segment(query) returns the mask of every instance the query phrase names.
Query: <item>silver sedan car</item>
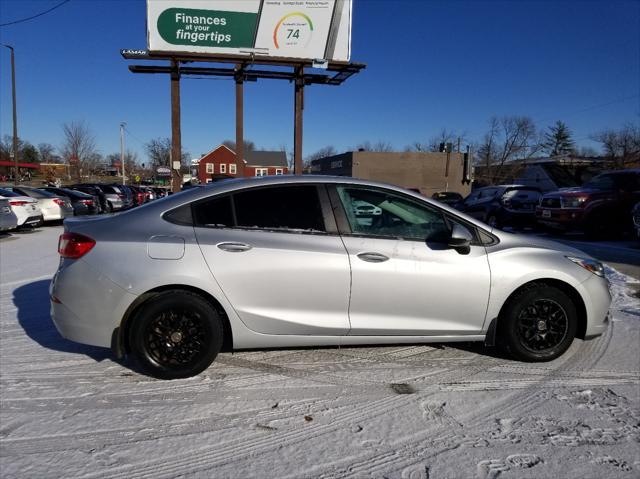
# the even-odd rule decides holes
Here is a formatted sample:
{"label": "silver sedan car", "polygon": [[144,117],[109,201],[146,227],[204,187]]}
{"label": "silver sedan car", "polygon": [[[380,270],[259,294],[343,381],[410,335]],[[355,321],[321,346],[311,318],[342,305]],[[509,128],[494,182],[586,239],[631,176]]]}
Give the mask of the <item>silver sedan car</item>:
{"label": "silver sedan car", "polygon": [[[237,349],[283,347],[475,341],[501,345],[516,358],[525,361],[547,361],[562,355],[576,337],[588,339],[606,330],[611,299],[602,264],[583,253],[560,244],[494,230],[482,222],[418,194],[389,185],[340,177],[307,176],[299,177],[281,176],[244,180],[230,180],[176,194],[115,216],[65,220],[65,231],[59,240],[60,266],[50,286],[52,318],[62,335],[76,342],[112,348],[119,357],[131,354],[150,375],[166,379],[193,376],[208,368],[222,347]],[[353,205],[372,204],[370,217]]]}

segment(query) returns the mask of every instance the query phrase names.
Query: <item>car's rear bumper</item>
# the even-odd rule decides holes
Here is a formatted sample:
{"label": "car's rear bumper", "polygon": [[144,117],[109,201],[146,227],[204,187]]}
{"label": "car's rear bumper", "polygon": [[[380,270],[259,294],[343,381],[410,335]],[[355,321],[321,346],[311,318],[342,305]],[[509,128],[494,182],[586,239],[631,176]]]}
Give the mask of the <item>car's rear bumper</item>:
{"label": "car's rear bumper", "polygon": [[58,270],[50,285],[51,317],[58,331],[66,338],[80,343],[103,347],[110,347],[113,330],[119,326],[124,314],[131,303],[135,300],[136,296],[129,293],[95,270],[85,262],[81,260],[64,260],[63,266]]}
{"label": "car's rear bumper", "polygon": [[53,209],[42,209],[43,217],[43,221],[53,221],[62,220],[66,218],[74,215],[73,208],[64,209],[60,208],[57,210]]}

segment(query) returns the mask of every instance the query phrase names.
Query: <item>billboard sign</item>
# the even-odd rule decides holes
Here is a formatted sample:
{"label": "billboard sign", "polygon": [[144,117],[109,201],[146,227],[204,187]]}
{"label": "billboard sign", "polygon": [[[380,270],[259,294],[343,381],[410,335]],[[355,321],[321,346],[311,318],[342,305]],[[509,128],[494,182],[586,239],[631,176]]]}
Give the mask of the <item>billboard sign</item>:
{"label": "billboard sign", "polygon": [[309,60],[350,61],[352,0],[147,0],[147,26],[148,46],[149,52],[177,52],[210,54],[259,55]]}
{"label": "billboard sign", "polygon": [[156,168],[156,174],[159,176],[163,176],[170,177],[171,175],[171,169],[167,167],[161,166]]}

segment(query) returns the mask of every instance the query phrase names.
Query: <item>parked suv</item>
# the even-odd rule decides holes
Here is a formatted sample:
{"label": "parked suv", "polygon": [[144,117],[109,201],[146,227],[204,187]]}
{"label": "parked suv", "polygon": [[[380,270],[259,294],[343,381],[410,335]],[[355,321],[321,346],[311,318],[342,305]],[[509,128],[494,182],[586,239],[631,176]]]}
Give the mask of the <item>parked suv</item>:
{"label": "parked suv", "polygon": [[581,187],[565,189],[545,194],[542,198],[536,212],[537,221],[546,226],[563,231],[574,230],[582,231],[591,236],[597,237],[607,234],[620,234],[626,231],[632,232],[631,210],[636,202],[640,201],[640,169],[630,169],[604,173],[596,176]]}
{"label": "parked suv", "polygon": [[458,209],[486,223],[491,226],[500,228],[504,226],[535,226],[535,208],[542,194],[541,190],[537,187],[520,185],[497,185],[477,189],[465,198],[463,202],[458,205]]}

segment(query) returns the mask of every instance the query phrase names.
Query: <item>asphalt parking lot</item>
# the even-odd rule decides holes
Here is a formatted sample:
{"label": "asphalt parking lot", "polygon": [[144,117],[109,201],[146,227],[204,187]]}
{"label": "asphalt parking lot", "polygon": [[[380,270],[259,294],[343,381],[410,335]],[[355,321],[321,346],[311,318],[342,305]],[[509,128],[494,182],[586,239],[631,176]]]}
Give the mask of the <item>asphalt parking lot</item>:
{"label": "asphalt parking lot", "polygon": [[3,477],[157,477],[325,477],[452,478],[637,477],[640,473],[640,302],[632,288],[640,283],[640,251],[634,242],[590,243],[577,238],[562,238],[608,263],[614,299],[611,325],[603,336],[591,341],[576,340],[564,357],[548,363],[526,364],[507,359],[492,349],[475,344],[300,349],[223,353],[205,373],[187,380],[159,381],[142,375],[114,358],[109,350],[75,344],[60,338],[49,317],[48,284],[57,266],[56,243],[62,227],[56,226],[0,237],[0,469]]}

